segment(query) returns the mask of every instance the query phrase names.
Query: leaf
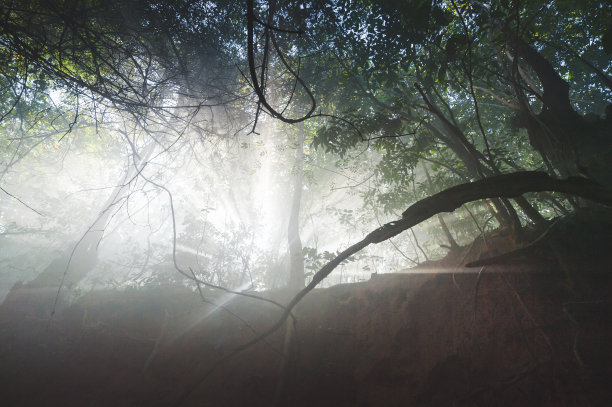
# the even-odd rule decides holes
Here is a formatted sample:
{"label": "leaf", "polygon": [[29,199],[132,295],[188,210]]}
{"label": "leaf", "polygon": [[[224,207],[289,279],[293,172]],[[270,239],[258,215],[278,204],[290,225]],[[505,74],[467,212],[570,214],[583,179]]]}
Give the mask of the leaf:
{"label": "leaf", "polygon": [[438,82],[445,82],[446,78],[447,66],[446,64],[442,64],[439,69],[438,72],[437,76]]}
{"label": "leaf", "polygon": [[452,14],[442,9],[435,5],[432,9],[432,16],[436,23],[441,27],[443,27],[449,25],[452,21]]}
{"label": "leaf", "polygon": [[451,60],[456,58],[458,54],[459,48],[467,45],[468,41],[468,37],[464,34],[453,34],[449,39],[446,44],[445,50],[448,57]]}
{"label": "leaf", "polygon": [[612,54],[612,25],[610,25],[607,29],[603,35],[601,39],[604,51],[605,52],[609,55]]}

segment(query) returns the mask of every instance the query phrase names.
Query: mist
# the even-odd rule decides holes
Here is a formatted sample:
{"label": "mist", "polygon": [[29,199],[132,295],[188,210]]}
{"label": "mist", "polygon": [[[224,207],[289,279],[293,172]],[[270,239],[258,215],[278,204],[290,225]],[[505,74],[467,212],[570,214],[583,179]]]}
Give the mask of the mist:
{"label": "mist", "polygon": [[[93,266],[77,287],[62,287],[82,294],[93,288],[122,288],[165,283],[191,284],[175,269],[173,255],[180,269],[192,269],[195,274],[214,284],[233,288],[244,285],[248,274],[248,290],[260,290],[282,287],[287,269],[287,228],[293,184],[295,147],[279,127],[263,122],[255,135],[199,140],[196,134],[183,133],[171,152],[147,146],[146,166],[138,166],[138,177],[134,177],[134,157],[121,135],[110,126],[85,131],[78,128],[63,136],[61,141],[51,139],[5,171],[3,187],[13,196],[4,195],[1,213],[3,248],[2,298],[16,281],[28,282],[36,277],[60,253],[73,250],[94,224],[102,233],[91,254]],[[359,212],[364,206],[363,195],[372,190],[372,182],[360,183],[370,175],[358,171],[350,161],[338,168],[335,157],[307,149],[304,162],[305,175],[300,229],[304,246],[321,253],[335,252],[390,218],[384,214],[348,221],[347,215]],[[358,261],[343,266],[340,275],[328,279],[325,285],[364,280],[373,272],[393,272],[412,265],[391,248],[376,248]],[[10,140],[9,153],[19,154],[19,140]],[[404,256],[417,259],[413,247],[402,250]],[[380,159],[376,153],[359,153],[367,156],[372,164]],[[312,272],[315,264],[306,264]]]}
{"label": "mist", "polygon": [[612,79],[612,6],[605,2],[558,1],[516,2],[344,0],[85,1],[0,3],[0,378],[1,405],[124,406],[272,406],[610,405],[612,319],[610,266],[612,253]]}

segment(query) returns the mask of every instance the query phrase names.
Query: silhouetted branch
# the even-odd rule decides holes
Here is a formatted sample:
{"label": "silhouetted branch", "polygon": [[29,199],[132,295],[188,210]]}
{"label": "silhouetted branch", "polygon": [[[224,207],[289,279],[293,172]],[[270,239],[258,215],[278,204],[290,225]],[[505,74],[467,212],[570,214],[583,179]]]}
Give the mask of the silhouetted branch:
{"label": "silhouetted branch", "polygon": [[576,177],[571,177],[565,180],[555,179],[543,172],[526,171],[495,176],[456,186],[445,190],[417,202],[404,211],[401,219],[386,224],[368,234],[365,238],[346,249],[320,269],[313,277],[312,281],[293,298],[284,308],[283,314],[269,329],[259,336],[234,349],[232,352],[220,359],[183,393],[177,404],[182,404],[197,387],[207,379],[217,366],[263,340],[278,330],[286,321],[294,307],[341,263],[367,246],[385,241],[441,212],[451,212],[468,202],[488,198],[513,198],[528,192],[553,191],[576,195],[612,207],[612,189],[604,187],[588,179]]}
{"label": "silhouetted branch", "polygon": [[268,102],[264,93],[263,83],[258,80],[257,75],[255,61],[254,38],[254,23],[256,20],[254,13],[254,0],[247,0],[247,48],[249,71],[253,88],[258,97],[259,102],[268,112],[271,116],[286,123],[293,124],[303,121],[311,117],[316,108],[316,102],[310,90],[303,81],[287,64],[279,48],[275,47],[278,54],[283,64],[289,71],[300,83],[308,94],[311,100],[311,109],[303,116],[296,119],[287,118],[281,113],[275,110]]}
{"label": "silhouetted branch", "polygon": [[0,190],[9,196],[13,198],[19,202],[27,208],[31,210],[40,216],[46,216],[39,211],[33,208],[16,196],[10,193],[6,190],[4,188],[0,187]]}

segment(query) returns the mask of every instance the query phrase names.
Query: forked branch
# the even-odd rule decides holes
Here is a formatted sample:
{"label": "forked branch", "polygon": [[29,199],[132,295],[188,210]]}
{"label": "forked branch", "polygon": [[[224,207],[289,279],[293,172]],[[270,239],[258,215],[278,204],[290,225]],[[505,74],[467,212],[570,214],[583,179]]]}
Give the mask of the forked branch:
{"label": "forked branch", "polygon": [[[247,54],[251,84],[258,98],[259,103],[264,107],[271,116],[286,123],[293,124],[301,122],[311,117],[316,108],[316,101],[310,90],[298,74],[289,66],[275,40],[273,29],[271,34],[275,49],[281,61],[285,67],[296,79],[304,89],[310,98],[311,104],[309,111],[303,116],[295,119],[285,117],[282,112],[279,112],[270,105],[265,95],[265,84],[262,76],[261,84],[257,77],[255,58],[254,24],[257,20],[254,9],[254,0],[247,0]],[[266,30],[269,30],[270,24],[266,24]],[[265,62],[262,67],[262,71],[266,69]]]}

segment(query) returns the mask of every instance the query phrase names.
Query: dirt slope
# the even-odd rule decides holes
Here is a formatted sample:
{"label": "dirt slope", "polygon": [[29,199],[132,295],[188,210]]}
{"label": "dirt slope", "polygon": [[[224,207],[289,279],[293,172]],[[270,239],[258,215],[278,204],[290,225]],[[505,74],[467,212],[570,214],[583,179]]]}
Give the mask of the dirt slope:
{"label": "dirt slope", "polygon": [[[550,406],[609,405],[612,401],[612,346],[612,308],[609,295],[612,283],[607,274],[594,273],[578,288],[560,273],[483,273],[475,296],[477,273],[380,275],[365,283],[335,287],[312,292],[296,310],[297,329],[293,337],[296,346],[283,376],[286,380],[281,404],[296,406],[546,405]],[[119,406],[141,405],[160,406],[173,405],[182,393],[235,347],[253,337],[253,332],[236,315],[260,332],[280,314],[274,306],[239,297],[234,300],[207,316],[211,308],[187,289],[91,292],[71,307],[47,329],[47,321],[21,315],[3,316],[1,328],[2,396],[10,405]],[[283,332],[218,365],[187,399],[185,405],[213,406],[272,405],[282,366]],[[270,295],[282,301],[283,292]]]}
{"label": "dirt slope", "polygon": [[[191,290],[178,286],[119,291],[93,291],[59,313],[50,324],[42,303],[55,297],[55,289],[37,292],[15,288],[0,309],[0,398],[6,406],[173,406],[192,388],[182,405],[195,406],[602,406],[612,405],[612,271],[612,222],[600,216],[586,218],[579,216],[557,225],[516,255],[502,257],[503,267],[494,260],[483,269],[457,269],[456,264],[506,252],[518,246],[506,237],[492,234],[419,272],[376,275],[366,282],[313,291],[295,308],[295,331],[282,329],[266,340],[228,359],[234,350],[274,323],[281,313],[276,305],[251,299],[205,292],[207,303]],[[290,297],[288,292],[276,291],[263,294],[284,304]]]}

